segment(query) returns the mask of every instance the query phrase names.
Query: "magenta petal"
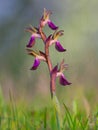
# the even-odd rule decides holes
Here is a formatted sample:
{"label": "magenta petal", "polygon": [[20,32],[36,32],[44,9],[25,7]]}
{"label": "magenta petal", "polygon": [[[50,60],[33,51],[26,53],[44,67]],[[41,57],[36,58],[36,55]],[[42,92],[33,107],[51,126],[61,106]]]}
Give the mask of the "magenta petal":
{"label": "magenta petal", "polygon": [[26,47],[31,48],[35,43],[35,37],[36,36],[32,35],[29,41],[29,42]]}
{"label": "magenta petal", "polygon": [[55,47],[57,51],[62,52],[66,51],[67,50],[63,48],[59,41],[58,40],[55,44]]}
{"label": "magenta petal", "polygon": [[64,75],[62,74],[60,77],[60,84],[64,86],[68,85],[72,84],[71,83],[67,81]]}
{"label": "magenta petal", "polygon": [[34,63],[31,69],[32,70],[36,70],[40,64],[40,60],[37,58],[35,58]]}
{"label": "magenta petal", "polygon": [[50,19],[48,22],[48,26],[53,30],[59,29],[58,28]]}

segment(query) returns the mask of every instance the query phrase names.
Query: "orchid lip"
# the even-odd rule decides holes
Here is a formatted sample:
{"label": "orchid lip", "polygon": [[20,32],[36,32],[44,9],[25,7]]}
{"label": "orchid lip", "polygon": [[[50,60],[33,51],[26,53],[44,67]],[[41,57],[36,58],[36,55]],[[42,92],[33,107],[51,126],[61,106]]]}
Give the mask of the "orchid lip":
{"label": "orchid lip", "polygon": [[26,47],[27,47],[31,48],[35,43],[35,39],[34,35],[32,35],[29,41],[29,42]]}
{"label": "orchid lip", "polygon": [[55,44],[55,47],[57,51],[62,52],[66,51],[67,50],[63,48],[59,41],[58,40]]}
{"label": "orchid lip", "polygon": [[37,58],[35,58],[33,65],[31,69],[32,70],[36,70],[40,64],[40,60]]}
{"label": "orchid lip", "polygon": [[33,34],[32,34],[30,39],[26,47],[30,48],[34,46],[35,42],[35,38],[41,38],[40,34],[36,33],[35,33]]}
{"label": "orchid lip", "polygon": [[66,86],[66,85],[70,85],[71,83],[68,81],[67,80],[62,72],[58,71],[58,65],[56,65],[51,72],[51,76],[55,77],[53,78],[56,79],[56,77],[59,77],[59,81],[61,85]]}
{"label": "orchid lip", "polygon": [[51,20],[48,20],[48,26],[53,30],[57,30],[58,29],[58,25],[57,27]]}
{"label": "orchid lip", "polygon": [[64,86],[69,85],[72,83],[68,82],[63,73],[60,77],[60,84]]}

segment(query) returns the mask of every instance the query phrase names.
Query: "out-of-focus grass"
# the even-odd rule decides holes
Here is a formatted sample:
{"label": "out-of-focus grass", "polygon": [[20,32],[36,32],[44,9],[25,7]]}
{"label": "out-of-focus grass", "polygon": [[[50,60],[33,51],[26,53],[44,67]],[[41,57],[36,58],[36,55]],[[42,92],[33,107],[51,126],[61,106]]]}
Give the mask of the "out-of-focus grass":
{"label": "out-of-focus grass", "polygon": [[[47,105],[47,107],[40,107],[40,106],[35,109],[33,103],[28,105],[26,103],[16,103],[12,92],[9,92],[9,99],[10,99],[9,103],[5,101],[1,89],[0,91],[0,130],[59,130],[57,125],[55,111],[52,105]],[[72,107],[68,107],[65,102],[61,104],[63,124],[61,130],[66,130],[64,129],[71,130],[98,130],[98,108],[96,105],[96,109],[92,110],[92,112],[91,113],[87,113],[85,106],[88,108],[86,100],[85,103],[87,105],[83,106],[79,106],[79,100],[73,100],[73,102]],[[44,104],[44,102],[41,103]],[[80,101],[81,103],[81,100]],[[82,111],[83,110],[85,111]]]}

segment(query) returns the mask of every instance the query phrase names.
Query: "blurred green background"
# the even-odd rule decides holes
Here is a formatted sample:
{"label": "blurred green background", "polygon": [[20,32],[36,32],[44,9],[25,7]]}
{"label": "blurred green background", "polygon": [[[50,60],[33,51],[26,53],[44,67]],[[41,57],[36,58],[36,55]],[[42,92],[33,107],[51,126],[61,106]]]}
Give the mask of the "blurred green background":
{"label": "blurred green background", "polygon": [[[28,102],[39,100],[39,103],[41,99],[47,102],[47,99],[50,98],[49,79],[47,66],[42,62],[40,66],[36,71],[29,71],[33,63],[33,57],[28,56],[26,50],[26,45],[28,42],[30,34],[25,32],[24,29],[31,24],[34,26],[38,26],[38,24],[43,12],[44,7],[45,8],[52,11],[53,13],[51,17],[52,21],[62,29],[64,30],[64,36],[60,38],[61,43],[68,51],[64,53],[58,53],[52,45],[51,50],[51,57],[53,61],[53,65],[58,63],[64,58],[66,63],[69,64],[69,69],[64,73],[69,81],[72,82],[72,85],[67,87],[62,87],[57,83],[57,94],[60,98],[61,101],[66,101],[67,105],[75,99],[78,100],[78,99],[89,104],[93,102],[93,103],[97,104],[98,102],[97,98],[98,98],[97,94],[98,88],[98,1],[96,0],[48,0],[1,0],[0,5],[0,86],[4,94],[6,99],[8,100],[9,94],[9,88],[12,90],[17,100],[21,99]],[[43,43],[39,43],[33,48],[37,49],[38,48],[42,49]],[[47,26],[45,30],[48,36],[52,32]],[[36,42],[40,42],[39,40]]]}

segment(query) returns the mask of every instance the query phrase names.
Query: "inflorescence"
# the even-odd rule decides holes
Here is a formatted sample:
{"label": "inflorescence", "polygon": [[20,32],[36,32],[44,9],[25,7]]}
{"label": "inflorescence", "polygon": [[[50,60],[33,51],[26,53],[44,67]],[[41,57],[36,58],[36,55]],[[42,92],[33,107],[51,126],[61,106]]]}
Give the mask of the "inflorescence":
{"label": "inflorescence", "polygon": [[[64,62],[64,58],[58,67],[58,63],[57,65],[53,67],[49,52],[49,47],[54,44],[55,44],[55,49],[59,52],[65,52],[66,50],[61,44],[58,39],[60,39],[58,38],[64,34],[64,31],[62,30],[58,30],[59,27],[54,24],[50,19],[50,15],[52,14],[51,11],[47,11],[45,8],[44,11],[39,23],[39,26],[37,28],[32,26],[31,26],[27,28],[26,27],[26,31],[30,32],[31,34],[30,39],[27,45],[26,46],[28,54],[33,56],[35,58],[34,61],[33,66],[32,64],[31,70],[35,70],[39,67],[40,63],[40,62],[45,61],[43,62],[47,63],[50,75],[50,89],[51,95],[52,97],[54,92],[55,94],[56,88],[56,78],[59,77],[59,83],[64,86],[72,84],[66,79],[66,78],[64,74],[63,73],[66,68],[67,65]],[[44,46],[44,51],[43,53],[40,49],[37,53],[35,50],[31,50],[36,43],[37,45],[36,40],[38,38],[42,40],[43,40]],[[54,29],[54,33],[49,35],[48,38],[46,35],[43,30],[43,29],[47,24],[53,31]]]}

